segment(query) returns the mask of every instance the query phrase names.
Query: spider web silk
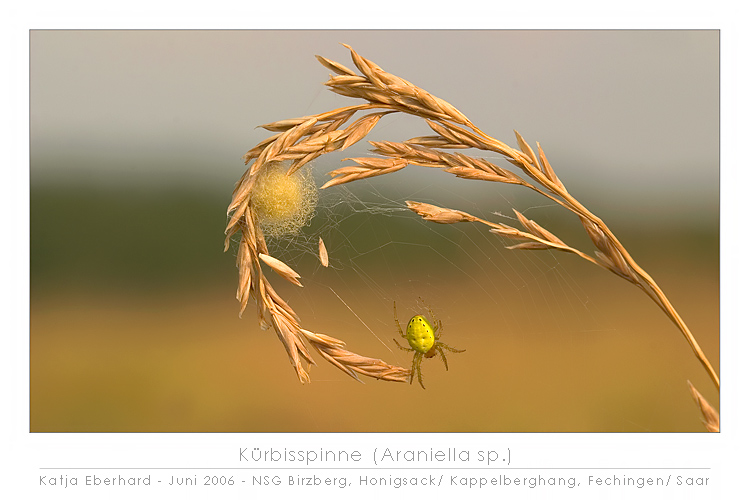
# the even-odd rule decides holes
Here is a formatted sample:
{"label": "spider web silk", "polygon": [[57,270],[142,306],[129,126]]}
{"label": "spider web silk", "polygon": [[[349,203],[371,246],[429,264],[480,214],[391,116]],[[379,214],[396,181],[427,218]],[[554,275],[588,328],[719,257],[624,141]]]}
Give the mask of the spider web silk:
{"label": "spider web silk", "polygon": [[[300,274],[304,289],[289,285],[267,272],[274,285],[300,316],[304,327],[343,339],[353,351],[410,367],[410,353],[398,351],[392,340],[398,337],[392,309],[395,301],[402,329],[413,315],[426,313],[424,303],[431,307],[443,324],[444,342],[460,348],[469,341],[502,345],[502,338],[540,339],[550,335],[572,340],[578,336],[603,329],[592,308],[592,298],[575,273],[591,264],[575,262],[575,256],[545,251],[513,251],[503,247],[517,243],[490,233],[485,225],[465,223],[446,225],[425,221],[405,207],[408,199],[466,211],[479,217],[520,227],[513,214],[513,207],[531,219],[551,211],[551,229],[558,217],[571,218],[569,213],[534,196],[525,196],[518,187],[458,179],[436,170],[410,166],[400,172],[322,190],[313,220],[296,235],[267,239],[271,255],[287,263]],[[318,187],[327,180],[328,162],[319,161],[313,169]],[[321,264],[318,254],[319,237],[325,242],[330,262],[327,268]]]}

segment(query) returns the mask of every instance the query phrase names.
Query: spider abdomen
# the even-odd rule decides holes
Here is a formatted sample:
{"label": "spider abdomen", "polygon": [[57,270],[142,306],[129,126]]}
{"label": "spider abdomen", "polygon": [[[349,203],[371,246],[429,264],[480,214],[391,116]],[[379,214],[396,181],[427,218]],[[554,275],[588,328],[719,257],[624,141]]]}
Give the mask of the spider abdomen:
{"label": "spider abdomen", "polygon": [[435,333],[433,328],[424,316],[420,315],[415,315],[409,322],[406,331],[406,339],[410,346],[416,351],[424,354],[428,357],[433,357],[435,354],[434,344],[435,346]]}

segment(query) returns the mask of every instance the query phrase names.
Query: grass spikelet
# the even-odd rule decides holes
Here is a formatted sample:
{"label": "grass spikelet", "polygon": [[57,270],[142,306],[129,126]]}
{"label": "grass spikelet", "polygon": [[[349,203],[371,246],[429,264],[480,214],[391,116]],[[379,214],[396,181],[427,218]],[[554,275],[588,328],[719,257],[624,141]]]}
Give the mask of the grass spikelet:
{"label": "grass spikelet", "polygon": [[319,238],[319,243],[318,247],[319,251],[319,258],[321,263],[324,267],[328,267],[329,263],[328,254],[326,247],[322,238]]}

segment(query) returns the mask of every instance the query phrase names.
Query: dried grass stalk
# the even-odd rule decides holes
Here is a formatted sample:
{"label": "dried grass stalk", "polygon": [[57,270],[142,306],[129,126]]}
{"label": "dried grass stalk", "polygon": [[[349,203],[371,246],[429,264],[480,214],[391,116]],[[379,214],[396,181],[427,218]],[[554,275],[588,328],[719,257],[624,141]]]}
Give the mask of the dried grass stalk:
{"label": "dried grass stalk", "polygon": [[[441,169],[459,178],[519,185],[535,191],[576,214],[596,249],[593,257],[569,246],[551,232],[516,211],[516,217],[525,231],[506,225],[483,220],[464,212],[416,202],[407,202],[407,206],[427,220],[438,223],[477,222],[490,226],[490,232],[522,242],[507,248],[522,250],[556,250],[575,254],[633,283],[651,297],[679,329],[718,389],[719,378],[687,326],[654,280],[638,265],[604,222],[588,210],[566,190],[538,142],[536,152],[519,133],[515,133],[519,149],[515,149],[483,132],[452,105],[405,80],[389,73],[346,46],[360,75],[343,65],[320,56],[316,56],[323,65],[334,73],[325,84],[335,93],[364,101],[360,104],[320,114],[266,124],[265,129],[279,132],[255,146],[245,156],[245,162],[254,161],[237,184],[228,212],[227,243],[233,234],[241,233],[238,261],[240,280],[238,296],[243,310],[251,295],[259,304],[259,317],[270,311],[272,318],[280,311],[289,313],[268,290],[257,261],[261,253],[267,254],[262,234],[255,224],[249,193],[257,174],[272,160],[287,159],[294,162],[290,171],[325,153],[346,148],[365,137],[385,113],[400,112],[422,118],[436,135],[415,137],[402,142],[371,142],[377,157],[351,158],[355,165],[344,166],[329,173],[333,179],[324,184],[324,188],[399,171],[408,164]],[[282,324],[274,321],[293,362],[301,356],[306,359],[296,341],[304,337],[325,358],[352,376],[354,372],[385,379],[403,381],[408,371],[341,351],[343,343],[300,329],[297,323]],[[525,178],[484,159],[446,151],[469,148],[497,153],[518,169]],[[375,110],[344,129],[340,129],[356,112]]]}
{"label": "dried grass stalk", "polygon": [[[422,118],[439,137],[419,137],[400,143],[373,143],[376,152],[390,157],[406,159],[410,164],[441,168],[460,177],[519,184],[533,189],[578,215],[598,251],[591,257],[549,238],[551,233],[543,233],[538,225],[533,228],[534,241],[514,246],[515,249],[556,249],[572,252],[632,282],[653,299],[678,327],[716,386],[719,387],[719,378],[687,326],[653,279],[639,266],[607,226],[567,192],[538,144],[539,157],[517,131],[516,140],[521,150],[516,150],[484,133],[453,107],[414,85],[390,74],[360,56],[350,48],[353,60],[366,82],[359,80],[355,88],[345,82],[332,79],[327,83],[335,93],[365,99],[374,105],[379,104]],[[464,156],[437,151],[437,148],[472,148],[499,153],[529,177],[533,184],[502,174],[486,163],[481,166]],[[493,232],[503,234],[508,232],[494,228]],[[491,172],[497,173],[499,177],[492,177]],[[429,103],[445,103],[438,106]]]}

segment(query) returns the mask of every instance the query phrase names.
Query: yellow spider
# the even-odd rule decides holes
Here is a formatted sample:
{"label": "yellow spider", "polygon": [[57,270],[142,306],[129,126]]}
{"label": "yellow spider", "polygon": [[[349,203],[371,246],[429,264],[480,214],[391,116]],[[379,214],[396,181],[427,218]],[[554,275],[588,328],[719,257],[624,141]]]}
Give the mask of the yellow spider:
{"label": "yellow spider", "polygon": [[396,303],[394,300],[394,318],[399,333],[401,337],[406,339],[410,348],[402,347],[396,339],[393,340],[399,348],[406,351],[414,351],[414,356],[409,381],[411,385],[413,381],[415,373],[421,386],[424,390],[425,387],[422,381],[421,364],[423,357],[431,358],[439,353],[444,363],[447,371],[449,366],[443,349],[456,353],[464,352],[466,350],[458,350],[438,341],[439,337],[439,332],[442,325],[440,321],[436,319],[432,309],[427,305],[434,328],[424,315],[416,315],[411,318],[406,329],[406,334],[404,334],[399,323],[396,307]]}

